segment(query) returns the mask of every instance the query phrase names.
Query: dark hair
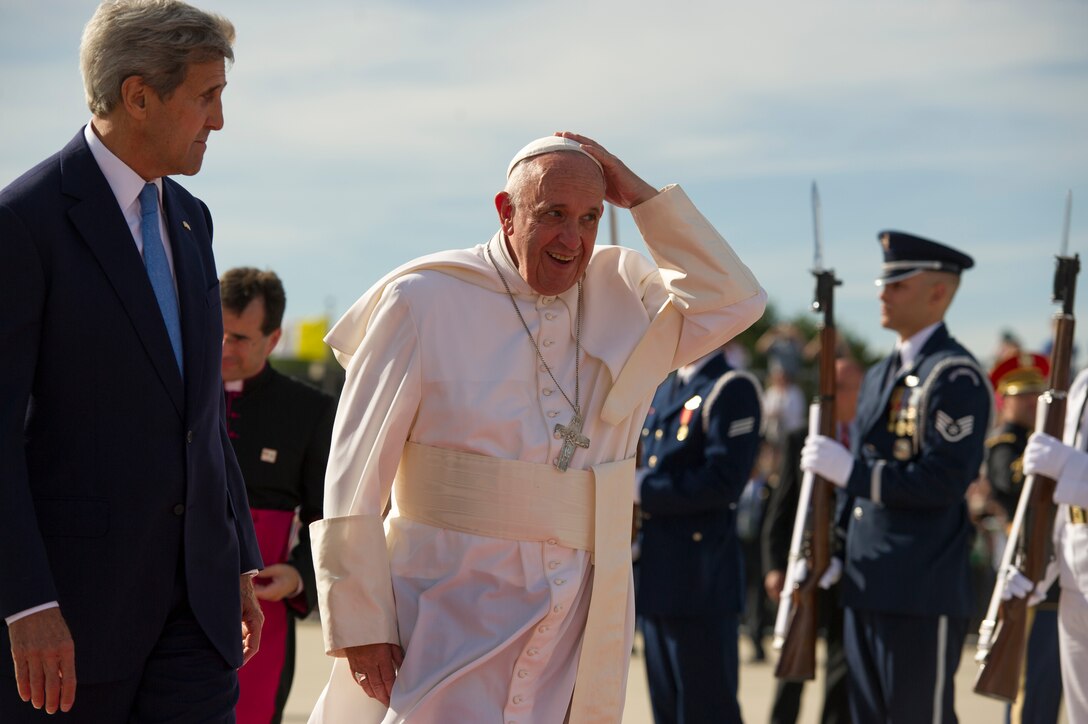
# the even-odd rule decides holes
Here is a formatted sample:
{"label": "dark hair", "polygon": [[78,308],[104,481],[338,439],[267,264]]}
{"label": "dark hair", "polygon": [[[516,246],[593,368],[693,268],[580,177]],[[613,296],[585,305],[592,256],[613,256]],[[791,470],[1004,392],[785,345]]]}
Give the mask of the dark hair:
{"label": "dark hair", "polygon": [[286,298],[282,282],[276,274],[268,269],[264,271],[251,267],[237,267],[229,270],[222,275],[220,286],[222,306],[236,314],[241,314],[252,301],[259,298],[263,299],[265,312],[261,330],[264,335],[269,335],[280,328],[286,304]]}

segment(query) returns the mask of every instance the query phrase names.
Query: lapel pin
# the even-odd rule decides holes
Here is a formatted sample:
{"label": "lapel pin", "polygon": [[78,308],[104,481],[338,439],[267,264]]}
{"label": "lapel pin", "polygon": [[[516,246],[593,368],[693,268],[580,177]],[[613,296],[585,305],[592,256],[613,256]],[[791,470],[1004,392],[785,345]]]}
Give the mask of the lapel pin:
{"label": "lapel pin", "polygon": [[182,226],[187,230],[191,231],[191,227],[187,221],[182,221]]}

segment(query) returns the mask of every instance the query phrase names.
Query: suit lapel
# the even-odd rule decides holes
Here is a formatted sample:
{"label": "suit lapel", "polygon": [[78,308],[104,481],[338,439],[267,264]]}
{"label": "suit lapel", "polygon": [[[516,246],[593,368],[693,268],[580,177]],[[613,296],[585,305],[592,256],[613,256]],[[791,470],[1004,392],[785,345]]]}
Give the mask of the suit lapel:
{"label": "suit lapel", "polygon": [[183,362],[186,375],[185,383],[186,401],[192,404],[195,392],[201,388],[203,368],[200,358],[200,351],[206,348],[206,293],[201,272],[201,263],[193,235],[192,224],[178,198],[172,182],[164,178],[164,205],[171,240],[178,293],[183,342]]}
{"label": "suit lapel", "polygon": [[63,150],[61,162],[62,192],[79,200],[69,208],[69,218],[94,255],[118,297],[153,365],[179,414],[183,413],[183,386],[163,319],[134,240],[110,187],[90,152],[81,133]]}

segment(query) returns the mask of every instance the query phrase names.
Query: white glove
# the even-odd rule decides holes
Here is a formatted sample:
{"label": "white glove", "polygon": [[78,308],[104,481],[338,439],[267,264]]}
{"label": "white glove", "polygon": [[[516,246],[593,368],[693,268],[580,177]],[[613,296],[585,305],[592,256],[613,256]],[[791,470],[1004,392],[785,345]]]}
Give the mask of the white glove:
{"label": "white glove", "polygon": [[1026,475],[1038,474],[1055,480],[1059,479],[1071,455],[1076,451],[1053,436],[1037,431],[1030,436],[1023,457],[1023,470]]}
{"label": "white glove", "polygon": [[[821,577],[818,583],[819,588],[826,590],[837,583],[841,579],[843,571],[843,564],[841,559],[833,556],[830,560],[829,566]],[[807,579],[808,575],[807,559],[801,558],[796,561],[794,572],[794,581],[798,586]]]}
{"label": "white glove", "polygon": [[1014,566],[1009,566],[1006,570],[1004,576],[1004,585],[1001,596],[1003,600],[1007,601],[1014,597],[1021,599],[1028,595],[1027,604],[1034,607],[1045,599],[1050,588],[1056,579],[1058,574],[1057,560],[1051,560],[1045,571],[1043,580],[1035,584]]}
{"label": "white glove", "polygon": [[843,445],[829,437],[821,435],[809,435],[801,452],[801,468],[806,471],[810,471],[841,488],[845,487],[851,473],[854,463],[854,459],[852,455]]}

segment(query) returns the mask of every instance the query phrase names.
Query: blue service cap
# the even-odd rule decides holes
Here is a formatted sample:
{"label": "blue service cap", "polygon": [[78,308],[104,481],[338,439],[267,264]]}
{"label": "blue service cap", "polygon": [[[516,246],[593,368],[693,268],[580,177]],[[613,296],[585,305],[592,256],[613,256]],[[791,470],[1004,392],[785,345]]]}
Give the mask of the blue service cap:
{"label": "blue service cap", "polygon": [[940,271],[959,275],[964,270],[972,267],[975,263],[971,257],[952,248],[934,241],[902,232],[891,230],[884,230],[877,235],[883,249],[884,259],[881,278],[875,281],[877,286],[905,279],[925,271]]}

